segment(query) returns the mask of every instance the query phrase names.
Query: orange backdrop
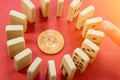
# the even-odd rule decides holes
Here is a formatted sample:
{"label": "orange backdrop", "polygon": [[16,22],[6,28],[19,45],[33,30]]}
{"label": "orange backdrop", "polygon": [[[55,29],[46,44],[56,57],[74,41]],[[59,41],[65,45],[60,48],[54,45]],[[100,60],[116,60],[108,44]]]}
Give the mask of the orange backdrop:
{"label": "orange backdrop", "polygon": [[[72,55],[74,49],[81,46],[83,40],[84,40],[81,36],[81,30],[77,31],[75,27],[77,19],[76,17],[73,22],[69,23],[68,21],[67,23],[67,17],[68,7],[70,3],[73,0],[65,0],[64,6],[63,9],[63,14],[61,18],[57,18],[56,15],[57,4],[57,0],[50,0],[50,8],[49,17],[47,18],[43,18],[39,7],[39,0],[33,0],[31,1],[35,4],[37,12],[36,13],[37,16],[36,21],[34,24],[32,24],[28,22],[28,29],[24,36],[26,41],[26,48],[30,48],[32,50],[33,54],[32,62],[37,56],[39,57],[43,60],[40,72],[36,78],[36,80],[46,80],[47,62],[47,61],[52,59],[55,60],[57,72],[57,80],[63,80],[64,78],[60,71],[60,66],[63,55],[65,55],[67,53],[71,55]],[[106,35],[103,42],[100,46],[100,51],[94,63],[93,64],[89,64],[87,68],[84,73],[80,74],[81,73],[76,72],[74,77],[73,80],[119,80],[120,78],[120,47],[110,40]],[[28,67],[19,72],[16,71],[14,67],[14,60],[9,58],[8,56],[6,44],[6,39],[5,26],[9,24],[10,24],[9,17],[9,12],[11,9],[16,10],[22,12],[21,8],[21,4],[20,0],[0,0],[0,80],[26,80],[26,72]],[[96,9],[94,17],[100,16],[104,19],[110,20],[111,22],[120,27],[120,0],[83,0],[83,4],[81,10],[92,4],[93,5],[94,5]],[[40,33],[47,29],[53,29],[57,30],[63,34],[65,41],[65,45],[62,51],[55,55],[47,55],[40,51],[37,45],[37,38]]]}

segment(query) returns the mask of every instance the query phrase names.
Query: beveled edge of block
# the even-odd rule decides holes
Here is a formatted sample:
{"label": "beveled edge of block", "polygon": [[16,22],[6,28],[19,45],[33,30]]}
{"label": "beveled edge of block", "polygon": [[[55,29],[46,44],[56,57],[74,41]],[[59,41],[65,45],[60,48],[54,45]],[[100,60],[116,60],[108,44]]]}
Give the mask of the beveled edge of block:
{"label": "beveled edge of block", "polygon": [[26,5],[27,6],[33,10],[34,8],[35,10],[35,5],[33,4],[31,0],[21,0],[23,4],[24,2]]}
{"label": "beveled edge of block", "polygon": [[70,7],[72,8],[78,5],[76,4],[79,4],[79,1],[81,2],[82,0],[72,0],[71,4],[70,2]]}
{"label": "beveled edge of block", "polygon": [[[42,60],[41,58],[37,57],[32,63],[27,70],[27,80],[32,80],[36,77],[39,72],[41,66]],[[35,74],[34,71],[35,71],[38,70]]]}
{"label": "beveled edge of block", "polygon": [[48,63],[48,67],[50,71],[50,75],[53,77],[56,77],[56,69],[54,60],[49,60]]}
{"label": "beveled edge of block", "polygon": [[25,49],[16,55],[14,58],[15,61],[19,61],[20,60],[24,57],[30,54],[32,55],[32,52],[30,48],[27,48]]}
{"label": "beveled edge of block", "polygon": [[[41,58],[37,57],[32,63],[29,67],[28,70],[28,72],[32,73],[37,67],[38,66],[41,64],[42,60]],[[34,66],[35,65],[37,66]]]}
{"label": "beveled edge of block", "polygon": [[25,42],[25,41],[24,37],[16,37],[18,38],[14,38],[7,41],[7,46],[11,46],[15,44],[22,43],[20,42]]}
{"label": "beveled edge of block", "polygon": [[97,30],[89,29],[87,32],[86,37],[88,33],[89,34],[92,34],[97,35],[103,37],[105,36],[104,32],[99,30]]}
{"label": "beveled edge of block", "polygon": [[10,16],[13,16],[18,17],[24,20],[27,20],[27,16],[24,14],[14,10],[11,10],[9,13]]}
{"label": "beveled edge of block", "polygon": [[91,11],[95,11],[95,7],[92,5],[89,6],[81,11],[79,14],[79,15],[83,16],[91,12]]}
{"label": "beveled edge of block", "polygon": [[103,22],[103,18],[101,17],[94,17],[96,18],[92,18],[85,21],[85,24],[89,24],[101,22],[102,23]]}
{"label": "beveled edge of block", "polygon": [[[70,70],[76,70],[77,69],[71,57],[69,54],[67,54],[63,56],[62,63],[64,63],[66,65],[65,67],[69,67],[65,69],[70,73],[72,72]],[[68,69],[68,68],[70,68]],[[69,70],[69,69],[71,69]]]}
{"label": "beveled edge of block", "polygon": [[13,30],[23,30],[23,25],[6,25],[6,31]]}

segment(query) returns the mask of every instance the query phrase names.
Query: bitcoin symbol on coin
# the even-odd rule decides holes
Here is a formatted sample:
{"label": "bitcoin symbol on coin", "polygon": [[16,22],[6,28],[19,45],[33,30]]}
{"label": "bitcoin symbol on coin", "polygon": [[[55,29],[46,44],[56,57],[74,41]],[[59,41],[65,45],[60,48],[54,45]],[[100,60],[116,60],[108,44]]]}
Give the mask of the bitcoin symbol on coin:
{"label": "bitcoin symbol on coin", "polygon": [[49,54],[55,54],[59,52],[64,46],[64,39],[62,35],[57,31],[50,29],[52,30],[48,30],[44,31],[39,35],[38,40],[38,45],[42,52]]}

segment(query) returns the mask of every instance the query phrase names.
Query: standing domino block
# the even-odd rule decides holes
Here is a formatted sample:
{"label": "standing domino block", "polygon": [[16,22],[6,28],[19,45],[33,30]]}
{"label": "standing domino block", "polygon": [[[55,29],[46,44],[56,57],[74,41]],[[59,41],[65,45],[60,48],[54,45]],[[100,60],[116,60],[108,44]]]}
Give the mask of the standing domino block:
{"label": "standing domino block", "polygon": [[17,37],[19,38],[15,38],[7,41],[7,45],[8,53],[9,57],[12,58],[17,54],[23,50],[25,49],[25,41],[23,37]]}
{"label": "standing domino block", "polygon": [[21,0],[22,4],[22,9],[23,13],[27,16],[27,18],[31,23],[35,22],[36,16],[36,9],[34,5],[31,1],[32,0]]}
{"label": "standing domino block", "polygon": [[63,56],[61,67],[61,70],[63,74],[64,75],[66,80],[72,80],[73,77],[76,71],[76,67],[72,59],[69,54],[67,54]]}
{"label": "standing domino block", "polygon": [[23,14],[14,10],[11,10],[9,14],[10,18],[10,24],[13,25],[23,25],[24,31],[25,33],[27,29],[27,19],[26,15]]}
{"label": "standing domino block", "polygon": [[6,30],[7,40],[9,40],[17,37],[21,37],[24,36],[24,32],[23,27],[22,25],[8,25],[6,26]]}
{"label": "standing domino block", "polygon": [[72,58],[77,68],[80,73],[84,72],[87,67],[90,60],[90,59],[87,54],[83,52],[80,48],[76,48],[73,53]]}
{"label": "standing domino block", "polygon": [[34,80],[34,79],[37,75],[39,73],[42,61],[42,59],[41,59],[38,57],[37,57],[30,66],[27,71],[27,80]]}
{"label": "standing domino block", "polygon": [[102,42],[104,38],[104,32],[96,30],[89,29],[87,32],[86,37],[88,39],[95,43],[95,44],[100,45]]}
{"label": "standing domino block", "polygon": [[90,6],[81,11],[79,14],[77,22],[76,27],[78,30],[82,28],[85,21],[93,16],[95,11],[95,7],[91,5]]}
{"label": "standing domino block", "polygon": [[47,75],[47,80],[56,80],[56,71],[55,64],[53,60],[49,60],[48,62]]}
{"label": "standing domino block", "polygon": [[71,22],[72,22],[75,17],[79,14],[82,3],[82,0],[72,0],[72,2],[71,2],[69,7],[67,20]]}
{"label": "standing domino block", "polygon": [[50,0],[40,0],[40,6],[43,16],[44,17],[48,17],[49,9]]}
{"label": "standing domino block", "polygon": [[62,12],[64,1],[65,0],[58,0],[57,12],[57,16],[60,17],[62,16]]}
{"label": "standing domino block", "polygon": [[14,57],[14,61],[15,69],[18,71],[22,70],[24,68],[29,65],[32,59],[32,51],[28,48],[22,51]]}
{"label": "standing domino block", "polygon": [[85,39],[82,44],[81,49],[83,51],[88,55],[90,59],[90,63],[93,63],[100,49],[97,45],[88,39]]}
{"label": "standing domino block", "polygon": [[97,18],[92,18],[85,21],[84,26],[82,31],[82,35],[84,39],[85,38],[86,34],[88,30],[88,29],[92,29],[99,30],[102,24],[103,19],[100,17],[95,17]]}

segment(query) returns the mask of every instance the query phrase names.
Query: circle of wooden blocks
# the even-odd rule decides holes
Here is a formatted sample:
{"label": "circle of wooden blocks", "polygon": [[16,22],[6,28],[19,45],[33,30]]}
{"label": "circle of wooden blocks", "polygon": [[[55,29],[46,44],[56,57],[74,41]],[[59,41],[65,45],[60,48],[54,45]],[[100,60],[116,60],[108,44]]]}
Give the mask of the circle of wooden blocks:
{"label": "circle of wooden blocks", "polygon": [[24,36],[23,26],[21,25],[8,25],[6,26],[6,30],[7,40],[9,40],[17,37],[21,37]]}
{"label": "circle of wooden blocks", "polygon": [[88,39],[85,39],[82,44],[81,49],[82,50],[88,55],[90,59],[90,63],[93,63],[100,49],[99,46],[98,46],[94,43]]}
{"label": "circle of wooden blocks", "polygon": [[47,74],[47,80],[56,80],[56,69],[55,65],[54,60],[50,60],[48,61]]}
{"label": "circle of wooden blocks", "polygon": [[72,80],[73,77],[76,71],[76,67],[72,59],[69,54],[67,54],[63,56],[61,66],[61,70],[66,80]]}
{"label": "circle of wooden blocks", "polygon": [[87,54],[80,49],[81,48],[76,48],[73,53],[72,58],[77,68],[80,73],[84,72],[87,67],[90,60],[90,59]]}
{"label": "circle of wooden blocks", "polygon": [[94,30],[90,29],[87,31],[86,37],[84,37],[90,40],[96,44],[99,45],[101,44],[104,38],[104,32],[98,30]]}
{"label": "circle of wooden blocks", "polygon": [[27,29],[27,16],[17,11],[13,10],[12,9],[9,13],[10,19],[10,24],[13,25],[23,25],[24,31],[25,33]]}
{"label": "circle of wooden blocks", "polygon": [[[103,21],[101,17],[91,18],[93,15],[95,11],[95,10],[94,6],[91,5],[82,11],[80,13],[80,10],[82,3],[83,0],[74,0],[70,3],[68,13],[67,20],[71,22],[75,17],[79,14],[78,20],[76,26],[77,29],[79,29],[82,27],[83,27],[82,36],[87,39],[85,39],[82,44],[81,49],[80,48],[76,48],[73,53],[72,58],[71,58],[69,54],[64,55],[62,59],[61,68],[61,70],[66,80],[72,80],[73,77],[76,71],[76,69],[78,69],[80,73],[84,72],[89,62],[92,63],[95,59],[100,49],[96,44],[100,45],[103,39],[104,35],[104,33],[100,31],[95,31],[98,30],[100,28],[102,21]],[[22,4],[22,10],[24,14],[21,13],[14,10],[12,10],[9,12],[10,20],[11,25],[8,25],[6,26],[7,42],[8,53],[9,57],[13,58],[14,56],[14,61],[15,69],[18,71],[22,70],[24,68],[30,64],[32,59],[32,52],[29,48],[25,49],[25,41],[23,37],[24,33],[22,32],[26,32],[27,28],[27,18],[31,23],[35,22],[36,14],[35,15],[36,9],[33,3],[29,0],[21,0]],[[27,79],[30,80],[34,80],[34,79],[37,75],[39,72],[42,61],[43,60],[37,57],[30,66],[27,71]],[[48,62],[47,73],[47,79],[50,80],[56,80],[56,71],[55,64],[53,60],[49,60]],[[40,0],[40,6],[43,17],[48,17],[49,10],[50,0]],[[62,14],[62,10],[64,2],[64,0],[58,0],[57,13],[56,15],[61,18]],[[94,29],[96,30],[91,30]],[[92,19],[89,19],[90,18]]]}
{"label": "circle of wooden blocks", "polygon": [[9,57],[12,58],[17,54],[23,50],[25,49],[25,42],[24,37],[16,37],[18,38],[11,39],[7,41],[7,45],[8,53]]}
{"label": "circle of wooden blocks", "polygon": [[36,16],[36,9],[34,5],[31,1],[32,0],[21,0],[22,4],[22,9],[23,13],[27,16],[28,21],[32,22],[31,23],[35,22]]}
{"label": "circle of wooden blocks", "polygon": [[42,62],[42,58],[41,60],[38,56],[32,63],[28,69],[27,72],[27,80],[34,80],[34,79],[37,75],[39,73]]}
{"label": "circle of wooden blocks", "polygon": [[22,70],[24,68],[29,65],[32,59],[32,51],[28,48],[22,51],[14,57],[14,61],[15,69],[18,71]]}

